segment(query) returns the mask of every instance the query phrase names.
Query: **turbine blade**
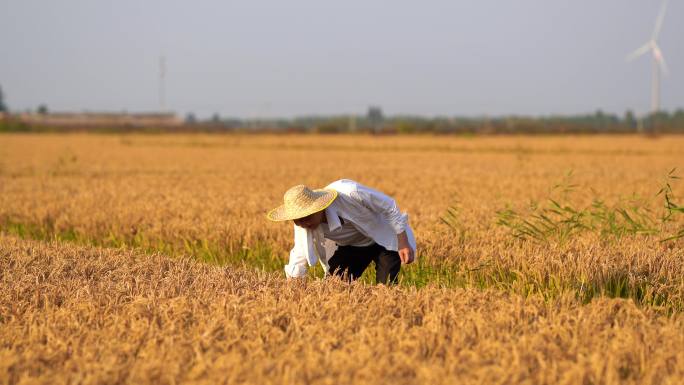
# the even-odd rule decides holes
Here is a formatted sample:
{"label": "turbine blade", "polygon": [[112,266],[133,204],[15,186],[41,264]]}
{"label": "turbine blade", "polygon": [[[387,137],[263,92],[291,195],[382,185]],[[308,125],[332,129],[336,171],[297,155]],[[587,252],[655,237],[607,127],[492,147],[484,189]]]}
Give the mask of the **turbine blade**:
{"label": "turbine blade", "polygon": [[640,56],[648,52],[651,48],[651,44],[650,42],[645,44],[631,53],[626,58],[627,61],[631,61]]}
{"label": "turbine blade", "polygon": [[662,4],[660,12],[657,18],[654,30],[652,36],[652,40],[657,40],[658,37],[662,26],[666,10],[668,4],[668,0],[664,0],[663,4]]}

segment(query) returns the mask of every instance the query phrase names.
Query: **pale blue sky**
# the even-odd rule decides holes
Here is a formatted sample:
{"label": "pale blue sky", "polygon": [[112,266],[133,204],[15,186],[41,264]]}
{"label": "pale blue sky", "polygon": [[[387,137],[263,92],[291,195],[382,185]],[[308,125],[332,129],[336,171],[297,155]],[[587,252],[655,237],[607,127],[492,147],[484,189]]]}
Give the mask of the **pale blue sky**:
{"label": "pale blue sky", "polygon": [[[27,109],[44,102],[53,110],[115,110],[146,111],[158,109],[158,61],[161,53],[167,57],[167,106],[182,115],[192,110],[201,117],[217,112],[224,116],[265,117],[317,114],[365,113],[369,104],[380,105],[386,114],[456,115],[569,114],[602,110],[621,114],[629,107],[642,114],[650,107],[651,57],[625,63],[625,56],[649,39],[661,1],[629,0],[563,0],[394,1],[354,0],[339,1],[309,0],[269,1],[54,0],[0,0],[0,84],[12,109]],[[684,106],[684,0],[671,0],[659,40],[671,73],[663,81],[662,104],[666,110]]]}

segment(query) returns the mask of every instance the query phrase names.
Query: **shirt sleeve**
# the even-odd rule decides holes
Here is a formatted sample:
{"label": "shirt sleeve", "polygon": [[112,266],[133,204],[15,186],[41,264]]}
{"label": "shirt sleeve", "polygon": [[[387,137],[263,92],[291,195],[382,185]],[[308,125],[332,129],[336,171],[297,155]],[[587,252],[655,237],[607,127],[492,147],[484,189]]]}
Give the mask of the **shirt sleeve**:
{"label": "shirt sleeve", "polygon": [[294,245],[289,256],[289,263],[284,267],[285,273],[288,278],[297,278],[306,276],[307,272],[307,266],[308,262],[307,257],[307,252],[308,246],[306,230],[295,225],[294,226]]}
{"label": "shirt sleeve", "polygon": [[406,230],[408,222],[408,215],[400,212],[395,200],[381,192],[372,189],[361,185],[360,184],[352,195],[357,195],[357,198],[369,209],[382,215],[389,223],[394,230],[396,234],[400,234]]}

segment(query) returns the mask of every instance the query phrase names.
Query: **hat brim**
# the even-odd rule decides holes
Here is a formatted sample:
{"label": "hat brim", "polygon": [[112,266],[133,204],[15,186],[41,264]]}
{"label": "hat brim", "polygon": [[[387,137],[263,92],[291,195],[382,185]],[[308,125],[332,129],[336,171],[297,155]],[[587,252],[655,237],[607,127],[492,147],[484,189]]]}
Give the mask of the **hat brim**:
{"label": "hat brim", "polygon": [[338,195],[337,191],[330,189],[318,189],[313,192],[321,192],[325,193],[312,202],[310,206],[305,209],[294,212],[288,212],[284,204],[272,210],[267,214],[267,218],[272,221],[277,222],[299,219],[323,210],[331,205],[337,197]]}

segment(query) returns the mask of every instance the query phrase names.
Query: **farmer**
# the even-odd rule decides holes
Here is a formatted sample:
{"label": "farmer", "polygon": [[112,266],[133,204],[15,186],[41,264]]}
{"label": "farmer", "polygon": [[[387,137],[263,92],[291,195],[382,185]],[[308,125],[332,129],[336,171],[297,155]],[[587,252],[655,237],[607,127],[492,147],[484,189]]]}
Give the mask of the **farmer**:
{"label": "farmer", "polygon": [[304,185],[298,185],[291,188],[284,194],[284,204],[270,211],[266,216],[273,221],[294,221],[294,246],[290,253],[289,262],[285,267],[286,276],[290,278],[306,276],[307,265],[312,266],[319,260],[327,275],[332,274],[352,280],[359,278],[372,261],[376,264],[376,283],[396,283],[401,264],[408,264],[414,261],[416,253],[416,242],[406,214],[402,214],[393,199],[382,193],[348,179],[333,182],[323,189],[312,190]]}

